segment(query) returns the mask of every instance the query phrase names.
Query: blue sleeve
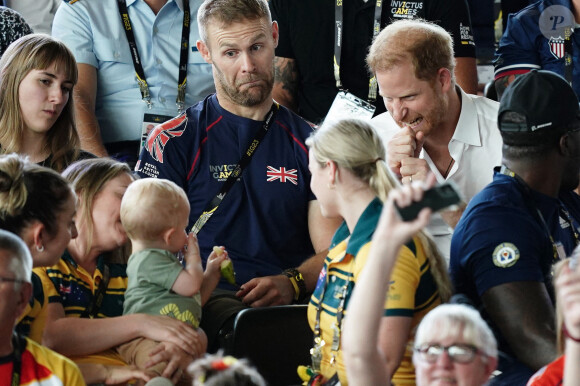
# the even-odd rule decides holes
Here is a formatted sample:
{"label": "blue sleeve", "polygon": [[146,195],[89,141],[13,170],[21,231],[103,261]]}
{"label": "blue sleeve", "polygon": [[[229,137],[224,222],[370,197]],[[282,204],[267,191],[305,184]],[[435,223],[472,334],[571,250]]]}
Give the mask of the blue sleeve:
{"label": "blue sleeve", "polygon": [[515,281],[534,281],[543,282],[544,278],[541,261],[553,257],[545,255],[551,253],[551,247],[548,238],[533,217],[524,212],[509,208],[503,207],[487,207],[471,213],[465,220],[460,222],[453,237],[451,251],[451,260],[459,262],[460,268],[472,282],[479,296],[492,287]]}
{"label": "blue sleeve", "polygon": [[494,61],[495,69],[495,79],[508,75],[524,73],[534,69],[539,69],[541,65],[540,53],[535,41],[538,37],[545,40],[540,33],[537,18],[534,18],[527,13],[512,14],[509,17],[506,29],[499,43]]}
{"label": "blue sleeve", "polygon": [[77,62],[90,65],[98,69],[98,62],[94,50],[94,45],[93,36],[88,13],[82,4],[70,4],[64,1],[56,12],[53,22],[52,29],[52,36],[64,42],[74,55]]}

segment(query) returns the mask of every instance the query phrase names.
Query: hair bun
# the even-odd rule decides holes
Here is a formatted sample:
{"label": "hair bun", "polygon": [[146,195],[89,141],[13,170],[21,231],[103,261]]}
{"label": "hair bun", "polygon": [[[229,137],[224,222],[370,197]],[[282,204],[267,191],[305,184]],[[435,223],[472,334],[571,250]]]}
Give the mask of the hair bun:
{"label": "hair bun", "polygon": [[28,192],[24,180],[24,162],[18,155],[14,154],[1,157],[0,160],[0,215],[3,219],[7,216],[16,216],[25,205],[28,197]]}

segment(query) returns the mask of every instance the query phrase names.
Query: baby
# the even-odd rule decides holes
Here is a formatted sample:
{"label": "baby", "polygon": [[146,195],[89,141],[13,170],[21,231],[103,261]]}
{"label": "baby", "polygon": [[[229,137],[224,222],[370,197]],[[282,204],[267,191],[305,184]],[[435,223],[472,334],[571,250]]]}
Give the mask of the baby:
{"label": "baby", "polygon": [[[212,252],[209,256],[205,273],[203,271],[196,235],[186,233],[190,208],[186,193],[172,181],[162,179],[148,178],[133,182],[126,191],[121,204],[121,221],[132,244],[132,253],[127,264],[128,285],[125,293],[124,314],[141,313],[169,316],[184,322],[196,329],[199,325],[203,300],[207,300],[217,285],[220,278],[220,263],[228,258],[226,251]],[[150,359],[149,354],[159,343],[142,337],[118,346],[118,352],[128,364],[143,368]],[[164,362],[147,369],[160,376],[168,363]],[[185,270],[174,255],[180,251],[184,254]]]}

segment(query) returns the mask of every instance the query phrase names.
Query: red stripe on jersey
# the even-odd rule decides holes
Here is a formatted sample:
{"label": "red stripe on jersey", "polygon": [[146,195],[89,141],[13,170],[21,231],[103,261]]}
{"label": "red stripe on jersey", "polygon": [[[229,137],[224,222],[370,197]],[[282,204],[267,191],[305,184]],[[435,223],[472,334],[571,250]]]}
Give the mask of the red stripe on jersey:
{"label": "red stripe on jersey", "polygon": [[297,138],[296,138],[290,130],[284,125],[279,121],[276,121],[276,123],[286,130],[285,131],[293,138],[293,139],[303,150],[308,156],[308,151],[306,146]]}
{"label": "red stripe on jersey", "polygon": [[502,71],[495,75],[494,79],[496,80],[505,76],[516,75],[528,73],[532,70],[528,68],[529,69],[518,69]]}
{"label": "red stripe on jersey", "polygon": [[[191,177],[192,175],[199,158],[202,146],[207,142],[207,137],[205,137],[202,141],[198,149],[197,153],[195,157],[192,165],[186,179],[188,181]],[[206,133],[214,127],[223,117],[224,116],[220,116],[217,120],[210,124],[206,129]]]}

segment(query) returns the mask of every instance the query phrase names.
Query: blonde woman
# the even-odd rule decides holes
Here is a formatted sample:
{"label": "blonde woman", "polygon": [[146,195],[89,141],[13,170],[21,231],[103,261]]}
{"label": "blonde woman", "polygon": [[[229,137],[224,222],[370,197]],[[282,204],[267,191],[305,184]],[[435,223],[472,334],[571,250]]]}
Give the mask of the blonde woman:
{"label": "blonde woman", "polygon": [[0,59],[0,137],[0,153],[16,153],[27,155],[31,161],[56,170],[60,172],[76,159],[95,157],[91,154],[79,150],[80,142],[75,126],[73,89],[77,81],[77,69],[75,60],[71,52],[63,43],[43,34],[31,34],[20,38],[11,44]]}
{"label": "blonde woman", "polygon": [[[372,237],[388,193],[398,184],[391,176],[385,161],[385,150],[381,139],[368,123],[357,120],[345,120],[324,125],[306,141],[310,149],[309,168],[312,174],[311,187],[319,202],[324,216],[331,218],[343,217],[344,221],[335,234],[308,308],[308,317],[315,336],[312,351],[312,367],[303,374],[305,378],[322,382],[334,382],[337,378],[343,386],[348,383],[342,356],[341,338],[342,322],[348,314],[349,299],[367,259]],[[377,345],[386,355],[382,364],[388,374],[393,374],[392,383],[414,384],[414,370],[408,345],[413,338],[413,330],[428,311],[447,300],[451,292],[444,261],[437,251],[432,241],[422,232],[400,249],[391,281],[391,295],[384,305],[384,315],[381,319],[377,341],[359,343]]]}

